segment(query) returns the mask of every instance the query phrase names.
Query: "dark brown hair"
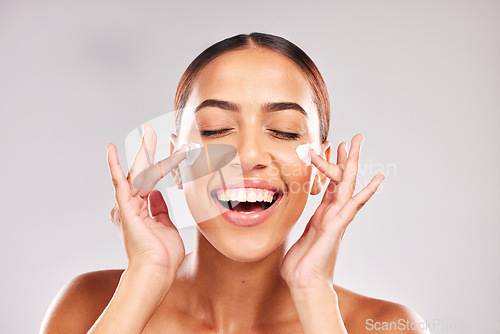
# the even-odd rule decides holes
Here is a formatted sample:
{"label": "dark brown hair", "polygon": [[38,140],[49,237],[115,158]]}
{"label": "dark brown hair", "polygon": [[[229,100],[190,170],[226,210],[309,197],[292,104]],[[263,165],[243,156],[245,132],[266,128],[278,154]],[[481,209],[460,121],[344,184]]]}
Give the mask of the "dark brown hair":
{"label": "dark brown hair", "polygon": [[320,121],[321,141],[323,142],[327,139],[328,135],[330,120],[330,103],[326,86],[320,73],[313,61],[297,46],[284,38],[278,36],[255,32],[250,34],[239,34],[216,43],[209,47],[194,59],[183,74],[178,84],[175,96],[174,105],[176,116],[175,120],[176,124],[176,130],[178,133],[181,123],[182,113],[191,92],[192,83],[198,74],[210,61],[223,54],[230,51],[253,47],[263,47],[281,53],[298,65],[305,75],[310,83],[314,93],[314,102],[317,107]]}

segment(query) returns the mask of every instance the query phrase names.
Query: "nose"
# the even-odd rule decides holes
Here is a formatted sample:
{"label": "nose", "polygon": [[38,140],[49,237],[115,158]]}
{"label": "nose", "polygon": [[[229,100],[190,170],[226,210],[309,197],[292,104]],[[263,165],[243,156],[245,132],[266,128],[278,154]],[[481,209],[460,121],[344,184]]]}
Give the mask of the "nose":
{"label": "nose", "polygon": [[243,173],[249,173],[263,169],[271,165],[272,159],[264,142],[263,141],[264,135],[258,131],[252,130],[245,131],[242,131],[233,145],[235,145],[237,150],[237,154],[234,160],[230,164],[232,167],[241,169]]}

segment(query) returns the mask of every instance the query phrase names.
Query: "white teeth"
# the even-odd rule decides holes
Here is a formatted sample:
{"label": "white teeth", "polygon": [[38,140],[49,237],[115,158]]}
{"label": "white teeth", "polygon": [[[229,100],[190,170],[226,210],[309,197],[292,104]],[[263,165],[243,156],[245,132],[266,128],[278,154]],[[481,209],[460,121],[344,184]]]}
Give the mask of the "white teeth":
{"label": "white teeth", "polygon": [[230,198],[229,196],[228,200],[235,201],[237,200],[237,192],[233,190],[231,191],[230,192]]}
{"label": "white teeth", "polygon": [[237,201],[242,202],[246,202],[246,192],[243,190],[239,190],[238,192]]}
{"label": "white teeth", "polygon": [[250,202],[256,202],[257,195],[255,191],[251,190],[250,190],[247,195],[247,201]]}
{"label": "white teeth", "polygon": [[226,201],[251,202],[267,202],[271,203],[274,197],[274,192],[265,189],[255,188],[239,188],[233,189],[221,190],[217,191],[217,198],[222,201]]}

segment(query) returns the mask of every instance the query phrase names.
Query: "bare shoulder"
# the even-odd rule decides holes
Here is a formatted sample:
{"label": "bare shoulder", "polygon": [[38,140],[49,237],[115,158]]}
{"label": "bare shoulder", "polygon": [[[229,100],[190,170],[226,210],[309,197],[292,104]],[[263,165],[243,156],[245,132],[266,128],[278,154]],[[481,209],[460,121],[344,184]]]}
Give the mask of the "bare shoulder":
{"label": "bare shoulder", "polygon": [[96,321],[111,299],[120,280],[123,270],[105,270],[90,272],[79,275],[71,280],[61,289],[52,302],[46,314],[41,327],[40,333],[44,334],[55,333],[86,333]]}
{"label": "bare shoulder", "polygon": [[397,303],[365,296],[346,289],[336,285],[333,286],[338,295],[339,304],[341,313],[348,332],[353,334],[360,333],[389,333],[402,332],[410,334],[426,334],[430,333],[426,329],[426,323],[418,313],[409,307]]}

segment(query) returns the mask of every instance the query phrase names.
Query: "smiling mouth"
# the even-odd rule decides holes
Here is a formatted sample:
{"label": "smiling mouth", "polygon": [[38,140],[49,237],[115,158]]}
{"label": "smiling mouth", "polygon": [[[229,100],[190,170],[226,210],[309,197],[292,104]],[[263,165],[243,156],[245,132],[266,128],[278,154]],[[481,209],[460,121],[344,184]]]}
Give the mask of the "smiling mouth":
{"label": "smiling mouth", "polygon": [[282,196],[281,192],[257,188],[232,188],[234,189],[219,190],[212,193],[212,197],[217,201],[225,208],[232,211],[249,214],[254,212],[265,211],[274,205]]}

